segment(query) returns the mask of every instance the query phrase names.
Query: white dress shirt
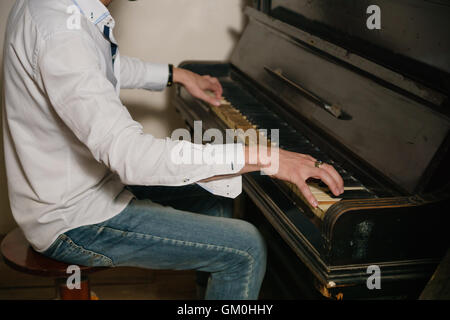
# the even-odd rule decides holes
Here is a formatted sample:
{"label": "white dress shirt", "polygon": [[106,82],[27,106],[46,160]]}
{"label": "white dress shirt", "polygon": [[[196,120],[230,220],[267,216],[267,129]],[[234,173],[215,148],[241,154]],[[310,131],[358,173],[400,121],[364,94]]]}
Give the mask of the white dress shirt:
{"label": "white dress shirt", "polygon": [[[244,167],[244,153],[242,145],[223,145],[205,146],[167,139],[157,139],[143,132],[141,125],[133,120],[119,98],[119,88],[138,88],[152,90],[164,90],[168,79],[168,65],[147,63],[134,58],[116,56],[113,63],[110,42],[115,42],[112,32],[109,41],[103,34],[104,26],[114,28],[114,21],[105,6],[98,0],[17,0],[10,14],[7,26],[4,57],[4,95],[3,124],[5,156],[10,202],[14,218],[36,251],[45,251],[60,234],[76,227],[102,222],[120,213],[134,196],[123,187],[127,185],[150,185],[183,186],[214,176],[238,173]],[[216,194],[234,197],[241,192],[241,176],[200,185]],[[207,164],[180,164],[172,158],[189,151],[206,152],[214,151],[214,161]],[[72,21],[74,4],[82,14]]]}

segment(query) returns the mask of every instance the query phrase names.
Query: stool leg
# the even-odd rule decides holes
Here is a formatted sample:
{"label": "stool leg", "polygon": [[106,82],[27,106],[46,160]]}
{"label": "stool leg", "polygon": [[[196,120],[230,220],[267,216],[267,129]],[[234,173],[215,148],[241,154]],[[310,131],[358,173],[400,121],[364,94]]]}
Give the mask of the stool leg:
{"label": "stool leg", "polygon": [[66,281],[68,280],[65,278],[56,279],[56,286],[59,296],[60,300],[90,300],[91,296],[90,285],[88,277],[82,277],[80,284],[80,289],[68,289]]}

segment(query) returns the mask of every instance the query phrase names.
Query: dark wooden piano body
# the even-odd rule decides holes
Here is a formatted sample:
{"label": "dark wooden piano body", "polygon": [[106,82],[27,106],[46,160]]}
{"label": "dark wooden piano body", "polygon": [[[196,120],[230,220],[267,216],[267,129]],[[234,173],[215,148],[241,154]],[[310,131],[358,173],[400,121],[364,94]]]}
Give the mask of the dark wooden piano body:
{"label": "dark wooden piano body", "polygon": [[[224,97],[260,128],[280,130],[280,147],[311,155],[334,164],[344,176],[346,183],[360,183],[370,191],[367,196],[344,199],[331,206],[320,219],[294,192],[281,183],[258,173],[244,175],[244,190],[250,201],[246,215],[258,225],[266,236],[269,249],[268,271],[280,286],[270,298],[316,298],[315,292],[329,298],[417,297],[447,249],[450,206],[449,166],[450,162],[449,113],[449,40],[434,33],[434,44],[446,52],[446,61],[438,52],[434,65],[421,61],[418,48],[409,56],[390,53],[380,36],[358,50],[348,48],[362,39],[354,35],[345,35],[352,40],[350,46],[338,26],[310,26],[308,17],[295,12],[296,6],[311,15],[333,1],[265,1],[263,6],[271,13],[246,8],[249,22],[229,62],[185,62],[181,66],[193,71],[218,77],[224,88]],[[192,129],[195,120],[203,120],[203,128],[226,128],[224,122],[215,115],[209,106],[192,98],[182,87],[178,87],[174,99],[177,109]],[[350,119],[339,119],[320,107],[297,87],[308,89],[350,115]],[[378,265],[381,271],[381,290],[369,290],[367,286],[367,267]],[[450,17],[450,7],[436,3],[427,3],[427,8],[439,9],[440,15]],[[362,8],[360,3],[341,11],[355,15],[354,8]],[[366,48],[378,48],[375,56],[369,56]],[[257,209],[263,214],[255,217],[250,213]],[[329,37],[323,30],[331,31]],[[427,76],[419,77],[423,71]],[[313,289],[311,294],[305,287]]]}

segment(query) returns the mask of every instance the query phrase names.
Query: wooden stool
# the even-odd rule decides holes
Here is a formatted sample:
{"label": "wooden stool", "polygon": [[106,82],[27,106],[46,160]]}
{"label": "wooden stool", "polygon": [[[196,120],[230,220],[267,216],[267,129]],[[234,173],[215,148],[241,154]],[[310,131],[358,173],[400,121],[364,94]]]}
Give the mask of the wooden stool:
{"label": "wooden stool", "polygon": [[69,289],[66,284],[67,277],[71,275],[66,273],[69,265],[49,258],[35,251],[30,245],[19,228],[17,228],[8,234],[2,241],[0,251],[5,260],[6,264],[10,267],[18,271],[29,274],[39,276],[53,278],[55,279],[56,291],[60,299],[65,300],[91,300],[91,294],[88,276],[91,273],[106,269],[106,268],[79,266],[81,273],[81,289]]}

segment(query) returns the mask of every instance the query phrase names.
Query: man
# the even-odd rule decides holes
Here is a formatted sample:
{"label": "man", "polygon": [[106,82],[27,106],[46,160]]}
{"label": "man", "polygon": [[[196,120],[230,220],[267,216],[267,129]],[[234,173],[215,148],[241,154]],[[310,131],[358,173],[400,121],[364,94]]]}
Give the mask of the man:
{"label": "man", "polygon": [[[50,257],[73,264],[96,266],[133,266],[158,269],[189,269],[211,273],[206,294],[207,299],[256,299],[265,273],[266,255],[264,242],[256,229],[246,222],[231,218],[230,199],[209,194],[195,183],[201,183],[206,189],[209,183],[215,183],[217,195],[235,195],[241,191],[240,174],[265,169],[261,162],[249,163],[258,150],[240,145],[215,145],[213,149],[219,159],[230,159],[206,164],[178,164],[173,161],[174,153],[189,149],[205,152],[207,147],[168,139],[157,139],[142,132],[142,127],[132,119],[118,97],[120,88],[136,88],[160,90],[174,82],[185,86],[192,95],[209,103],[218,104],[222,89],[217,79],[198,75],[185,70],[158,64],[152,64],[120,55],[113,34],[114,22],[106,7],[111,0],[18,0],[10,13],[6,36],[4,62],[5,104],[3,129],[9,193],[14,217],[34,249]],[[310,156],[280,150],[279,169],[273,177],[296,183],[313,206],[317,204],[305,182],[310,177],[324,180],[336,196],[343,192],[343,181],[329,164],[318,168]],[[214,97],[207,96],[206,89],[215,93]],[[82,16],[72,19],[78,10]]]}

